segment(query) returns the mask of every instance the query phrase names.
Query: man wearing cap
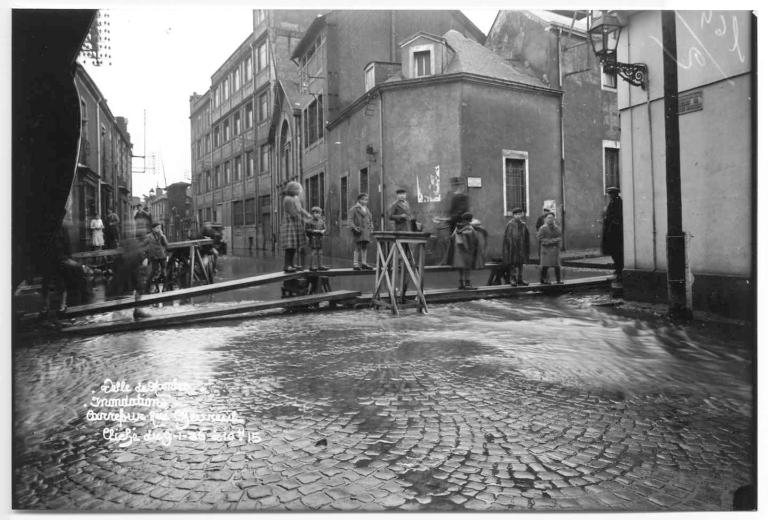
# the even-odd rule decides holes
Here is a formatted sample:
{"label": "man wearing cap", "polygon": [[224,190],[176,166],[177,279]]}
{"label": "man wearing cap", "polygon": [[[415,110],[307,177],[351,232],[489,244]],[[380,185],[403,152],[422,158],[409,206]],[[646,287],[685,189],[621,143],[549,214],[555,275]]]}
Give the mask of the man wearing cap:
{"label": "man wearing cap", "polygon": [[162,230],[161,222],[154,222],[151,226],[152,231],[145,236],[145,241],[147,256],[151,264],[151,274],[148,281],[149,287],[153,282],[161,293],[160,283],[164,283],[167,264],[167,254],[168,242]]}
{"label": "man wearing cap", "polygon": [[502,253],[502,259],[503,263],[508,269],[511,286],[524,286],[528,285],[523,279],[523,265],[528,260],[530,252],[530,235],[526,224],[522,219],[524,213],[521,208],[517,207],[512,210],[513,219],[508,223],[504,235]]}
{"label": "man wearing cap", "polygon": [[414,220],[407,198],[407,192],[404,188],[400,188],[396,190],[397,200],[389,207],[389,220],[394,221],[394,231],[413,231],[412,227],[412,223]]}
{"label": "man wearing cap", "polygon": [[604,212],[603,225],[602,248],[603,253],[612,257],[617,278],[620,280],[624,262],[623,255],[623,204],[620,195],[620,191],[618,187],[612,186],[606,190],[610,197],[610,200]]}

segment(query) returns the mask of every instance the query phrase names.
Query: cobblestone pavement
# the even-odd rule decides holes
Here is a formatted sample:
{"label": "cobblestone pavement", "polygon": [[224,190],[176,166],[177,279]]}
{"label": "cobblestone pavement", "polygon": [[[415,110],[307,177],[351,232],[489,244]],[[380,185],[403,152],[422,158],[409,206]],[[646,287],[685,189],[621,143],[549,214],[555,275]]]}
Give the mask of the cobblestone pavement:
{"label": "cobblestone pavement", "polygon": [[[733,491],[751,481],[753,445],[751,352],[748,331],[695,324],[684,327],[620,317],[595,308],[581,308],[573,297],[475,301],[432,307],[428,315],[407,314],[399,318],[369,310],[282,316],[173,330],[135,332],[92,338],[29,341],[14,350],[14,503],[17,508],[83,510],[311,510],[646,511],[730,509]],[[94,405],[93,398],[143,397],[167,403],[124,408],[124,412],[180,413],[184,410],[220,416],[192,417],[177,429],[159,415],[139,421],[89,420],[86,410],[119,412],[118,405]],[[128,382],[176,380],[191,386],[154,393],[100,389],[105,379]],[[140,437],[118,441],[105,439],[104,428],[133,429]],[[221,422],[236,413],[245,423]]]}

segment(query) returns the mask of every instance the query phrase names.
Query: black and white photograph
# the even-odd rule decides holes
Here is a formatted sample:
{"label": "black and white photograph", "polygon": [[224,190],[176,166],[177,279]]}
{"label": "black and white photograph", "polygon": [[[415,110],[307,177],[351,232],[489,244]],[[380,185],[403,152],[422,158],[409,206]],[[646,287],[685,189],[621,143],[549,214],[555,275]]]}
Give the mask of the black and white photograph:
{"label": "black and white photograph", "polygon": [[715,513],[758,510],[758,288],[758,12],[729,5],[585,10],[496,3],[335,5],[266,3],[122,4],[6,5],[9,105],[10,253],[8,511],[18,514],[198,513],[475,513]]}

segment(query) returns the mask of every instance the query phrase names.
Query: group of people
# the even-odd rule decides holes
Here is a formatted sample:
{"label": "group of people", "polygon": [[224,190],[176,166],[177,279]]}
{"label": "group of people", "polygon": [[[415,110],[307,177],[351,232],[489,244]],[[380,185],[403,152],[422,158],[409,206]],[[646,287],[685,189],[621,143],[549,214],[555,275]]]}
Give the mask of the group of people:
{"label": "group of people", "polygon": [[[470,200],[462,178],[453,178],[446,203],[446,216],[433,219],[439,228],[449,237],[447,251],[442,263],[455,267],[459,273],[459,289],[466,290],[474,289],[470,277],[470,270],[484,268],[487,233],[470,211]],[[326,229],[321,207],[313,207],[309,213],[303,208],[301,184],[293,181],[286,185],[280,239],[284,252],[284,272],[295,272],[303,269],[303,249],[307,244],[311,250],[310,271],[328,270],[322,261],[322,244]],[[512,286],[528,286],[523,276],[523,266],[529,261],[531,239],[522,208],[514,208],[504,233],[502,247],[502,266]],[[556,284],[563,284],[560,257],[563,231],[557,222],[555,213],[545,207],[535,223],[541,284],[550,284],[549,269],[553,269]],[[355,245],[352,262],[354,270],[373,270],[367,262],[367,250],[373,228],[371,211],[368,207],[368,194],[360,193],[355,204],[349,211],[349,225]],[[623,268],[622,211],[618,188],[610,186],[607,190],[611,198],[604,214],[602,251],[612,256],[618,276]],[[419,226],[407,200],[407,191],[401,188],[396,191],[397,198],[390,206],[387,213],[395,231],[417,231]]]}
{"label": "group of people", "polygon": [[113,207],[108,213],[106,226],[98,213],[90,220],[89,225],[91,232],[91,243],[93,250],[102,250],[105,246],[109,249],[113,249],[119,247],[120,241],[120,219]]}

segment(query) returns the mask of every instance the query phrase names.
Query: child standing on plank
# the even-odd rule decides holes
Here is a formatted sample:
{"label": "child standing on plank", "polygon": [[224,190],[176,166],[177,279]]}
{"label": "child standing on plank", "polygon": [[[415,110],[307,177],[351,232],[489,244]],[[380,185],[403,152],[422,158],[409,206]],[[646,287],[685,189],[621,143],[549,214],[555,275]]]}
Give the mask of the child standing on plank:
{"label": "child standing on plank", "polygon": [[324,218],[322,216],[322,209],[316,206],[311,208],[312,219],[305,224],[306,233],[308,237],[310,250],[310,271],[315,271],[319,270],[324,271],[330,269],[322,264],[322,239],[326,230]]}

